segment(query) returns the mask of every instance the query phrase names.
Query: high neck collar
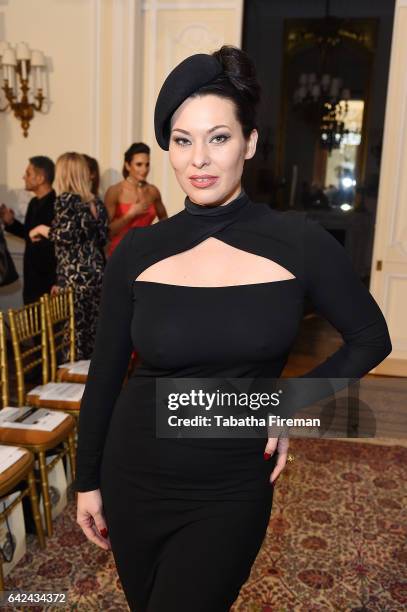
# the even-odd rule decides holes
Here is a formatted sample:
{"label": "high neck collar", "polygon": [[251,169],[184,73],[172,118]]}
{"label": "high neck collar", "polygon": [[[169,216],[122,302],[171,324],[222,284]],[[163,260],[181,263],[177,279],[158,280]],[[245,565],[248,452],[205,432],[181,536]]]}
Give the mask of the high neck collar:
{"label": "high neck collar", "polygon": [[243,189],[236,198],[227,204],[209,207],[193,203],[187,196],[185,199],[185,208],[188,213],[194,215],[199,215],[207,217],[211,217],[234,214],[249,203],[249,198]]}

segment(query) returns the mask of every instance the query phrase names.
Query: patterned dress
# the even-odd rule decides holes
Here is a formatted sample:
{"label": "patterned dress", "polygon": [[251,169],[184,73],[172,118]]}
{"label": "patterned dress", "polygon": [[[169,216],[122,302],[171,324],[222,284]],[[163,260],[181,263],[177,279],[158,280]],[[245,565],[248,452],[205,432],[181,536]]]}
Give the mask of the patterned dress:
{"label": "patterned dress", "polygon": [[88,359],[91,355],[94,343],[104,268],[105,264],[104,248],[107,242],[108,228],[108,218],[103,202],[97,197],[94,202],[97,210],[97,219],[93,216],[89,204],[82,201],[79,195],[70,193],[64,193],[57,197],[55,204],[55,215],[49,234],[49,239],[54,242],[57,261],[57,285],[62,288],[73,287],[74,291],[76,359]]}

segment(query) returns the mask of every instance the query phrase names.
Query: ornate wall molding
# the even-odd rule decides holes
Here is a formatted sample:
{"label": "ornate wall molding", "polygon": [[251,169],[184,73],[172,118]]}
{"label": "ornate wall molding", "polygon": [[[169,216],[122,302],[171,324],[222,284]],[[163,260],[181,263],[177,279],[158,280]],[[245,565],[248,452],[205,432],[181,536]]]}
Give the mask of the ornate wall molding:
{"label": "ornate wall molding", "polygon": [[150,0],[142,4],[144,43],[142,138],[152,149],[152,166],[151,181],[157,185],[170,214],[177,212],[183,205],[184,196],[174,178],[167,154],[159,149],[154,137],[153,112],[159,89],[166,76],[176,64],[189,55],[200,52],[210,52],[226,43],[240,46],[243,14],[243,0],[234,0],[219,2],[163,2]]}

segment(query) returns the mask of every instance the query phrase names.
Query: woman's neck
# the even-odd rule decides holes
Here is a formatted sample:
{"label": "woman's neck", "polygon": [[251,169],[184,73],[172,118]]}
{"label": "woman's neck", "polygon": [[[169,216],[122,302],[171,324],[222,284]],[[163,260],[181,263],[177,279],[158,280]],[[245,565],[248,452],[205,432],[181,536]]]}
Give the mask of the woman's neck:
{"label": "woman's neck", "polygon": [[147,185],[147,181],[143,180],[140,180],[135,178],[130,175],[128,176],[127,176],[125,180],[133,186],[136,187],[141,188]]}
{"label": "woman's neck", "polygon": [[233,201],[240,195],[242,191],[242,186],[240,182],[238,186],[239,187],[235,187],[232,192],[226,195],[222,198],[213,203],[209,203],[201,204],[189,198],[192,203],[205,208],[211,208],[221,206],[226,206]]}

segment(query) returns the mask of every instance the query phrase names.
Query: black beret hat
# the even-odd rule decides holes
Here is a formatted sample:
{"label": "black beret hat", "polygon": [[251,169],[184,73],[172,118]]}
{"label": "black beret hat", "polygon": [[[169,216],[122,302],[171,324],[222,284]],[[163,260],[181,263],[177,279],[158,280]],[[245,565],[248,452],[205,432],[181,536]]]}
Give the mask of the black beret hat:
{"label": "black beret hat", "polygon": [[208,84],[215,79],[223,72],[223,68],[216,58],[207,54],[195,54],[185,59],[170,72],[163,84],[159,93],[155,107],[154,120],[155,136],[160,147],[165,150],[169,150],[170,128],[170,121],[173,114],[178,107],[193,93],[203,86]]}

